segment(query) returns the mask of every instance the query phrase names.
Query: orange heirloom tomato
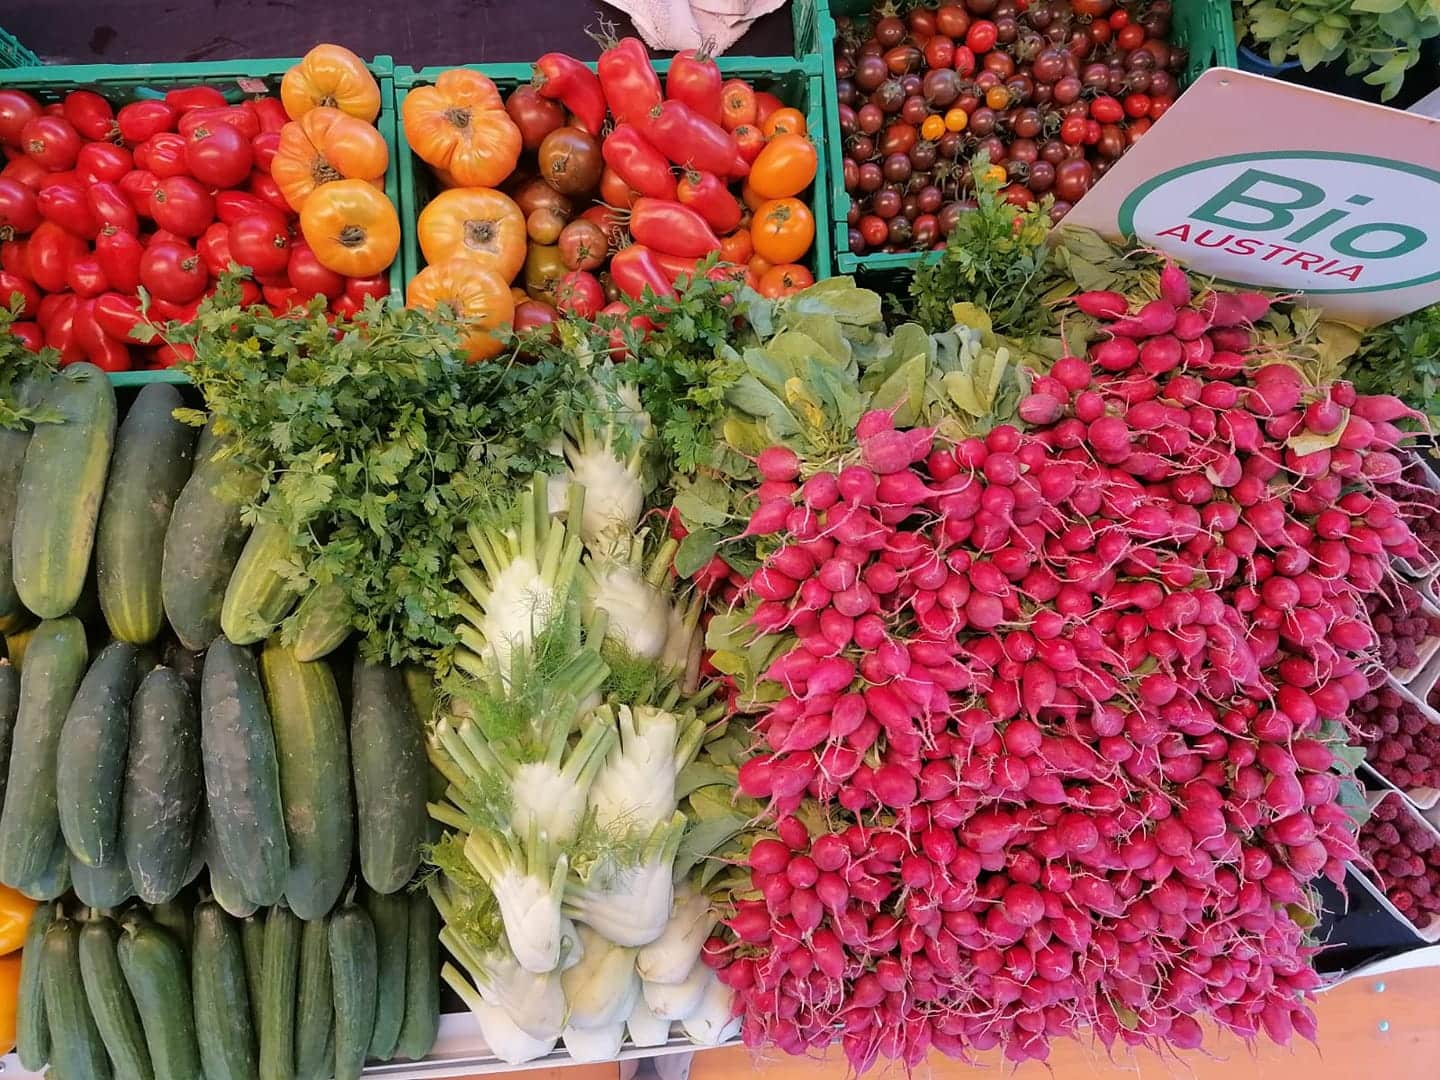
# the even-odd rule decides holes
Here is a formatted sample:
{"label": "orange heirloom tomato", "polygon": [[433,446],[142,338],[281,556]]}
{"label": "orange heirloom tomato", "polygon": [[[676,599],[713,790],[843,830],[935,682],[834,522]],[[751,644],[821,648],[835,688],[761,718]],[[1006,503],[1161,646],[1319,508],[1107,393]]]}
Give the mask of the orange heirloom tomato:
{"label": "orange heirloom tomato", "polygon": [[497,187],[514,169],[522,149],[522,134],[508,113],[493,81],[478,72],[457,68],[441,73],[434,86],[420,86],[407,93],[402,112],[405,135],[415,153],[430,165],[445,171],[460,187]]}
{"label": "orange heirloom tomato", "polygon": [[465,256],[497,272],[509,283],[524,265],[527,239],[527,220],[514,201],[501,192],[486,188],[456,188],[442,192],[423,209],[418,218],[419,243],[427,263],[439,263],[455,256]]}
{"label": "orange heirloom tomato", "polygon": [[380,93],[378,84],[360,57],[342,46],[331,44],[320,44],[311,49],[300,62],[286,72],[281,85],[281,99],[286,112],[292,120],[297,120],[316,107],[332,107],[367,122],[373,122],[380,111]]}
{"label": "orange heirloom tomato", "polygon": [[747,266],[749,270],[755,277],[757,281],[763,277],[774,265],[759,254],[754,254],[748,261]]}
{"label": "orange heirloom tomato", "polygon": [[814,284],[814,278],[810,271],[802,265],[792,263],[773,266],[760,278],[757,291],[763,296],[772,299],[790,295]]}
{"label": "orange heirloom tomato", "polygon": [[810,248],[815,236],[815,223],[809,208],[800,200],[793,198],[782,198],[766,202],[756,211],[752,227],[752,239],[757,253],[774,265],[797,262]]}
{"label": "orange heirloom tomato", "polygon": [[503,349],[503,340],[493,332],[512,322],[516,302],[509,285],[498,273],[465,256],[460,256],[427,266],[409,283],[406,296],[407,306],[424,310],[433,310],[442,305],[448,306],[464,322],[463,342],[468,360],[477,361],[498,355]]}
{"label": "orange heirloom tomato", "polygon": [[400,227],[397,213],[385,194],[367,181],[351,179],[332,182],[317,188],[305,202],[300,214],[301,233],[322,266],[348,277],[365,277],[381,273],[393,262],[400,243]]}
{"label": "orange heirloom tomato", "polygon": [[744,205],[751,211],[757,211],[767,200],[755,190],[747,179],[743,185],[741,193]]}
{"label": "orange heirloom tomato", "polygon": [[18,1004],[21,964],[21,955],[17,952],[11,955],[0,958],[0,1054],[6,1054],[14,1049],[16,1040],[16,1016]]}
{"label": "orange heirloom tomato", "polygon": [[722,238],[720,251],[722,261],[742,266],[748,263],[753,254],[753,244],[750,232],[743,228]]}
{"label": "orange heirloom tomato", "polygon": [[818,158],[815,148],[805,136],[800,134],[779,134],[770,139],[753,164],[748,179],[749,186],[758,195],[766,199],[776,199],[797,195],[811,183],[816,175]]}
{"label": "orange heirloom tomato", "polygon": [[804,135],[807,130],[805,116],[797,109],[790,106],[774,110],[762,123],[762,131],[768,137],[784,134]]}
{"label": "orange heirloom tomato", "polygon": [[382,186],[388,159],[388,150],[383,137],[372,125],[334,108],[318,107],[305,113],[300,120],[285,124],[280,133],[280,144],[271,166],[271,175],[292,208],[300,210],[309,194],[322,184],[342,179],[360,179]]}

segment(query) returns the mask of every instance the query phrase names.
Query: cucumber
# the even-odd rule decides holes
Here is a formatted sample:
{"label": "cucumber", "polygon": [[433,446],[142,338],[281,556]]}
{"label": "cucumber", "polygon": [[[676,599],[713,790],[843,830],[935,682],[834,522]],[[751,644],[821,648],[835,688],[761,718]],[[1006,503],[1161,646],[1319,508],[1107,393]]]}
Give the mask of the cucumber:
{"label": "cucumber", "polygon": [[222,604],[221,627],[224,635],[237,645],[248,645],[262,641],[272,633],[296,603],[296,592],[276,568],[290,556],[293,549],[288,529],[275,523],[266,522],[257,525],[248,538],[228,583]]}
{"label": "cucumber", "polygon": [[177,637],[188,650],[201,651],[220,633],[220,617],[224,593],[250,529],[241,520],[242,509],[256,496],[262,479],[258,471],[232,458],[211,458],[199,464],[175,501],[163,546],[161,589],[164,611]]}
{"label": "cucumber", "polygon": [[120,930],[110,918],[92,916],[81,928],[79,938],[79,959],[86,999],[105,1047],[114,1065],[117,1076],[134,1080],[153,1080],[154,1074],[140,1018],[119,963],[117,949]]}
{"label": "cucumber", "polygon": [[104,910],[117,908],[134,895],[133,886],[123,851],[117,851],[101,866],[89,866],[71,854],[69,866],[73,888],[79,900],[88,907]]}
{"label": "cucumber", "polygon": [[252,1025],[258,1043],[261,1024],[260,1009],[262,998],[266,913],[242,918],[240,925],[242,946],[244,956],[246,981],[249,992]]}
{"label": "cucumber", "polygon": [[419,665],[410,664],[405,666],[402,671],[406,689],[410,697],[412,706],[423,728],[428,728],[434,712],[436,689],[434,675],[429,669]]}
{"label": "cucumber", "polygon": [[8,777],[8,767],[19,703],[20,678],[18,669],[6,659],[0,659],[0,807],[4,806]]}
{"label": "cucumber", "polygon": [[289,907],[302,919],[315,919],[330,912],[346,883],[350,869],[353,829],[348,739],[335,679],[324,661],[302,663],[273,637],[262,652],[261,673],[273,721],[290,858],[285,894]]}
{"label": "cucumber", "polygon": [[[14,585],[12,547],[20,479],[31,434],[29,427],[22,430],[0,427],[0,617],[10,619],[24,614],[24,609]],[[41,397],[44,390],[32,384],[18,388],[16,397],[24,404],[32,404]]]}
{"label": "cucumber", "polygon": [[46,864],[39,875],[28,882],[19,890],[29,899],[42,902],[60,898],[72,887],[69,867],[70,857],[62,838],[57,837]]}
{"label": "cucumber", "polygon": [[259,1077],[263,1080],[293,1080],[295,1056],[295,1014],[301,930],[301,920],[283,904],[271,908],[266,922],[264,960],[260,1001],[259,1058]]}
{"label": "cucumber", "polygon": [[201,1072],[190,987],[189,966],[182,947],[168,930],[139,919],[126,921],[117,949],[120,965],[139,1013],[152,1065],[158,1080],[198,1078]]}
{"label": "cucumber", "polygon": [[23,671],[24,656],[36,628],[35,626],[30,626],[14,631],[7,631],[5,637],[5,649],[7,657],[18,671]]}
{"label": "cucumber", "polygon": [[185,951],[190,947],[192,933],[189,905],[172,901],[153,905],[150,910],[150,917],[155,924],[169,932]]}
{"label": "cucumber", "polygon": [[170,668],[156,667],[142,679],[131,708],[131,740],[126,773],[122,821],[123,845],[137,895],[149,904],[170,901],[186,883],[198,821],[202,788],[198,725],[191,697],[181,678]]}
{"label": "cucumber", "polygon": [[240,931],[236,923],[214,901],[204,901],[195,908],[191,965],[196,1037],[205,1080],[252,1080],[258,1070],[256,1037],[252,1024],[251,1003]]}
{"label": "cucumber", "polygon": [[335,1060],[335,1080],[358,1080],[363,1068],[374,1022],[377,991],[377,953],[374,927],[367,912],[352,903],[347,903],[330,920],[330,947],[336,1019]]}
{"label": "cucumber", "polygon": [[368,1051],[369,1058],[387,1061],[394,1056],[404,1018],[406,992],[409,910],[407,898],[401,894],[383,895],[367,890],[364,904],[375,931],[377,954],[377,995],[374,1020]]}
{"label": "cucumber", "polygon": [[213,416],[200,429],[194,453],[194,462],[196,467],[210,460],[213,455],[225,445],[224,440],[215,433]]}
{"label": "cucumber", "polygon": [[330,1063],[325,1057],[326,1039],[335,1024],[329,950],[328,920],[322,918],[303,923],[301,938],[296,1015],[296,1076],[301,1080],[328,1080]]}
{"label": "cucumber", "polygon": [[293,618],[294,647],[297,659],[307,662],[318,660],[330,654],[348,638],[352,629],[353,609],[346,591],[342,586],[333,583],[314,586],[301,602]]}
{"label": "cucumber", "polygon": [[145,386],[135,399],[118,430],[109,478],[99,517],[95,551],[99,603],[111,632],[117,640],[143,645],[155,639],[162,629],[161,570],[164,538],[175,501],[191,473],[196,430],[174,419],[172,412],[184,403],[173,385],[156,383]]}
{"label": "cucumber", "polygon": [[82,678],[88,654],[83,626],[72,617],[45,621],[36,628],[27,648],[27,661],[21,670],[19,703],[10,758],[5,804],[0,819],[0,882],[22,889],[39,881],[50,866],[50,858],[60,834],[56,786],[56,754],[66,714]]}
{"label": "cucumber", "polygon": [[213,823],[209,821],[207,816],[205,835],[205,859],[208,870],[208,881],[213,898],[226,913],[236,918],[245,918],[255,913],[261,907],[246,897],[238,879],[231,870],[219,850],[215,837]]}
{"label": "cucumber", "polygon": [[16,991],[16,1050],[23,1068],[38,1073],[46,1066],[50,1056],[51,1042],[45,1007],[43,984],[43,947],[46,933],[58,912],[54,903],[42,903],[36,907],[31,916],[22,952],[20,981]]}
{"label": "cucumber", "polygon": [[32,432],[18,486],[12,551],[15,588],[23,605],[42,618],[59,618],[75,607],[85,583],[115,435],[117,410],[115,396],[106,375],[90,363],[75,363],[65,369],[44,394],[44,404],[63,415],[63,422],[38,425]]}
{"label": "cucumber", "polygon": [[216,639],[206,654],[201,689],[201,745],[213,846],[238,884],[243,897],[257,905],[270,906],[284,895],[290,858],[273,727],[253,652],[222,637]]}
{"label": "cucumber", "polygon": [[419,864],[428,824],[426,775],[428,767],[423,730],[399,669],[368,663],[357,658],[354,667],[350,739],[361,871],[366,883],[378,893],[393,893],[409,882]]}
{"label": "cucumber", "polygon": [[105,1046],[87,1003],[80,962],[80,928],[74,921],[59,915],[45,931],[42,952],[42,962],[45,1010],[51,1038],[54,1066],[67,1078],[78,1080],[109,1080],[111,1073]]}
{"label": "cucumber", "polygon": [[107,863],[119,849],[119,825],[130,728],[130,704],[139,680],[138,649],[124,642],[115,642],[103,649],[90,666],[71,703],[57,749],[57,792],[60,828],[71,853],[83,864],[97,866]]}
{"label": "cucumber", "polygon": [[440,967],[439,936],[441,928],[438,913],[428,894],[423,890],[417,890],[408,896],[408,939],[405,1014],[395,1055],[412,1061],[421,1059],[429,1054],[438,1035],[440,1016]]}

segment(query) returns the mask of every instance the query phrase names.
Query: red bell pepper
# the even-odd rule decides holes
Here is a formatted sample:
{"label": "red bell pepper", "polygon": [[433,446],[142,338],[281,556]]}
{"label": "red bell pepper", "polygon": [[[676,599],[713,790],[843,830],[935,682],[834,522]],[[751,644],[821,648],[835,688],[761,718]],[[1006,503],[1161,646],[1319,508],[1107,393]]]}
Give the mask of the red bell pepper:
{"label": "red bell pepper", "polygon": [[688,170],[677,186],[677,198],[679,202],[697,211],[718,236],[727,234],[737,229],[742,217],[742,208],[740,203],[724,182],[714,174]]}
{"label": "red bell pepper", "polygon": [[647,289],[658,297],[671,298],[676,294],[672,281],[656,259],[655,253],[643,244],[636,243],[623,248],[612,257],[609,270],[613,281],[622,293],[635,299],[641,298]]}
{"label": "red bell pepper", "polygon": [[602,155],[606,163],[630,188],[644,196],[663,199],[674,199],[676,195],[676,184],[669,161],[650,144],[635,125],[621,122],[602,143]]}
{"label": "red bell pepper", "polygon": [[639,39],[631,37],[617,40],[607,35],[596,39],[604,48],[597,63],[598,77],[610,110],[617,123],[644,124],[647,116],[662,100],[661,85],[645,46]]}
{"label": "red bell pepper", "polygon": [[718,124],[723,121],[722,93],[723,79],[717,65],[706,49],[697,50],[690,49],[679,52],[672,61],[665,82],[666,97],[671,100],[683,101],[698,114]]}
{"label": "red bell pepper", "polygon": [[701,116],[682,101],[664,101],[651,111],[645,133],[650,142],[675,164],[728,177],[748,175],[749,166],[741,157],[734,142],[721,126]]}
{"label": "red bell pepper", "polygon": [[629,223],[631,233],[637,241],[659,252],[696,259],[719,250],[720,242],[699,211],[675,201],[641,197],[632,205]]}
{"label": "red bell pepper", "polygon": [[578,126],[592,134],[599,135],[605,119],[606,103],[599,78],[586,64],[563,53],[553,52],[543,55],[533,66],[534,75],[533,84],[543,97],[561,102],[574,116]]}

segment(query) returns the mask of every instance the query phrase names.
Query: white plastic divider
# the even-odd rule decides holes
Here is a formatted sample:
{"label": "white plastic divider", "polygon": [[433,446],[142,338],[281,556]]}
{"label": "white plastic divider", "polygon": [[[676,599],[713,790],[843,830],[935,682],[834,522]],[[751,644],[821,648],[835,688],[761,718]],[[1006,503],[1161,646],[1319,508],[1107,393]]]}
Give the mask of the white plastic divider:
{"label": "white plastic divider", "polygon": [[[1366,890],[1370,892],[1387,912],[1428,944],[1440,943],[1440,915],[1431,916],[1424,927],[1418,926],[1395,907],[1383,890],[1365,870],[1355,865],[1354,876]],[[1387,799],[1397,799],[1403,811],[1433,835],[1440,845],[1440,828],[1413,806],[1394,789],[1369,793],[1367,802],[1372,811]]]}

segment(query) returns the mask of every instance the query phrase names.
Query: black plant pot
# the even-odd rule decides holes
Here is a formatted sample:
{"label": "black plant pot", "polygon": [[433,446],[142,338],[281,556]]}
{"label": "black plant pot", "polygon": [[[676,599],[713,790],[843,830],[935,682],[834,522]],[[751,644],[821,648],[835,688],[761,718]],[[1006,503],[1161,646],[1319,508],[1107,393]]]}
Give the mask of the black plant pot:
{"label": "black plant pot", "polygon": [[1364,82],[1363,75],[1347,75],[1345,59],[1321,65],[1308,72],[1293,62],[1277,68],[1264,59],[1263,53],[1258,53],[1243,44],[1240,49],[1239,67],[1243,70],[1265,75],[1287,82],[1404,110],[1440,86],[1440,36],[1422,43],[1420,59],[1408,72],[1399,94],[1388,101],[1380,102],[1381,88]]}

